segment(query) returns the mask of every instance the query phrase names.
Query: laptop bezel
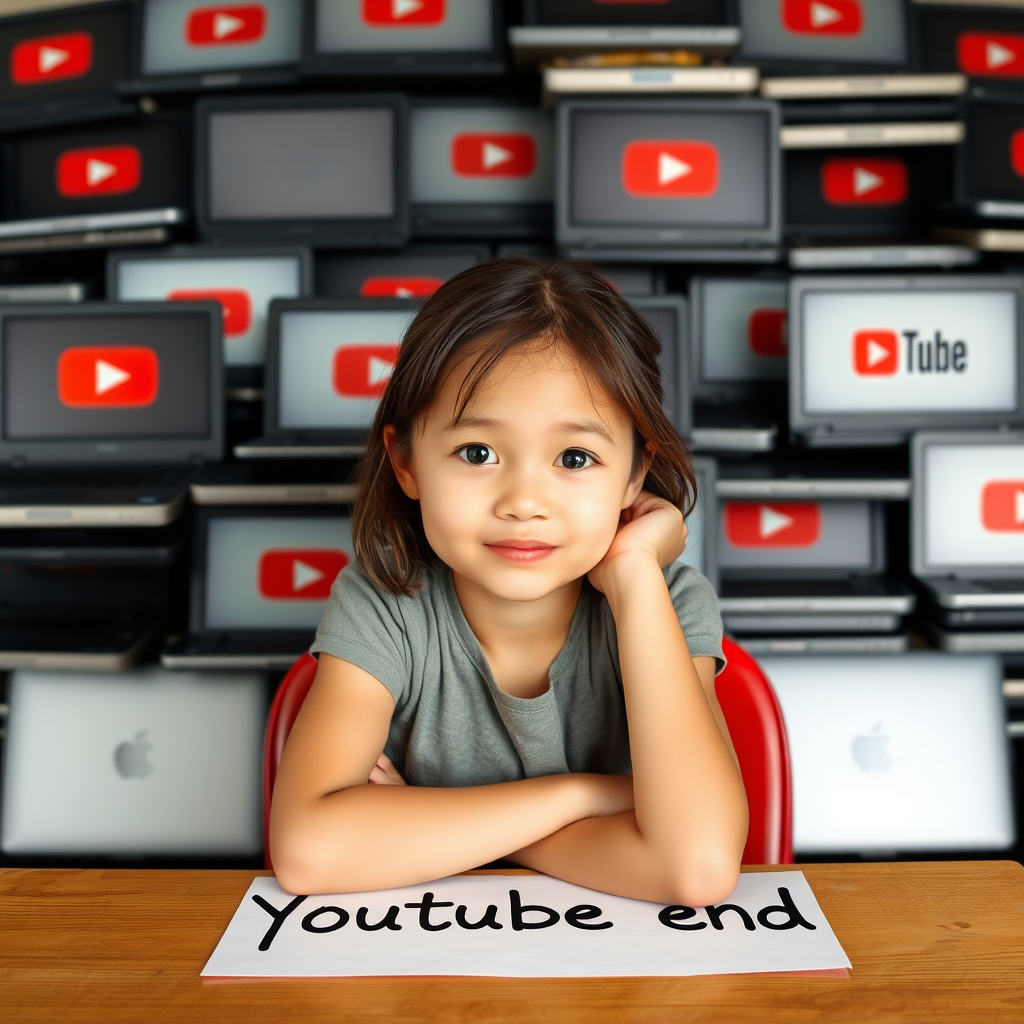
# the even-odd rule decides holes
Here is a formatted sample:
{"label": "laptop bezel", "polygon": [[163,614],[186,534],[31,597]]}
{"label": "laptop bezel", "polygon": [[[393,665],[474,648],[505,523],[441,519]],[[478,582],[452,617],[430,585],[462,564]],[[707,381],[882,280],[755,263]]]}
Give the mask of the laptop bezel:
{"label": "laptop bezel", "polygon": [[[11,306],[0,307],[0,464],[21,463],[28,464],[127,465],[145,463],[182,464],[218,461],[224,456],[223,354],[221,306],[215,302],[187,303],[120,303],[97,303]],[[8,441],[2,432],[6,363],[4,339],[7,319],[76,319],[110,317],[191,316],[203,315],[208,322],[209,434],[204,438],[131,439],[31,440]]]}
{"label": "laptop bezel", "polygon": [[697,481],[696,501],[700,504],[703,530],[704,564],[703,574],[717,594],[720,583],[717,560],[718,503],[717,494],[717,463],[715,459],[707,456],[695,456],[692,461]]}
{"label": "laptop bezel", "polygon": [[[993,428],[1004,424],[1015,425],[1024,423],[1024,276],[962,274],[905,276],[889,275],[873,277],[850,275],[795,276],[791,278],[789,298],[789,407],[791,430],[807,444],[828,446],[885,445],[901,444],[915,432],[943,425],[964,430]],[[813,292],[910,292],[919,294],[974,290],[1010,291],[1015,294],[1017,307],[1016,342],[1018,365],[1016,369],[1017,404],[1015,410],[988,412],[961,412],[954,410],[909,411],[905,413],[880,411],[821,413],[808,413],[803,410],[803,296]]]}
{"label": "laptop bezel", "polygon": [[[350,299],[358,298],[362,301],[374,301],[377,297],[335,293],[328,286],[330,268],[332,264],[344,264],[353,265],[365,260],[376,262],[398,260],[405,258],[412,259],[453,258],[464,257],[475,261],[470,267],[491,258],[491,246],[481,242],[467,242],[463,244],[455,243],[414,243],[396,252],[322,252],[317,255],[315,266],[315,286],[312,294],[325,298]],[[363,282],[370,276],[410,276],[400,273],[389,275],[370,274],[363,277]]]}
{"label": "laptop bezel", "polygon": [[[541,0],[523,0],[523,24],[528,26],[545,27],[578,27],[582,28],[599,27],[631,28],[638,27],[656,27],[663,28],[732,25],[737,24],[733,18],[735,13],[731,0],[715,0],[721,13],[719,20],[714,21],[655,21],[645,20],[643,16],[645,7],[633,8],[636,12],[636,17],[630,20],[624,19],[609,20],[603,24],[597,21],[591,22],[550,22],[542,20],[539,13]],[[621,2],[618,6],[627,6]]]}
{"label": "laptop bezel", "polygon": [[[780,127],[782,114],[776,101],[751,98],[709,100],[687,99],[570,99],[559,103],[556,116],[555,195],[555,237],[559,247],[576,249],[581,256],[588,250],[626,249],[650,253],[651,260],[657,260],[659,253],[691,247],[750,249],[754,254],[759,247],[778,246],[782,236]],[[760,114],[766,118],[766,224],[762,227],[707,226],[660,228],[656,226],[576,226],[571,222],[573,138],[573,117],[583,112],[679,114]]]}
{"label": "laptop bezel", "polygon": [[[258,94],[239,96],[206,96],[196,103],[194,115],[195,125],[194,205],[197,231],[205,241],[224,246],[272,245],[354,249],[398,249],[408,241],[410,230],[409,178],[409,100],[405,94],[396,92],[366,93],[331,93]],[[298,110],[320,110],[382,107],[390,109],[392,117],[393,175],[393,214],[389,217],[354,218],[279,218],[215,220],[210,213],[210,115],[218,113],[271,112]]]}
{"label": "laptop bezel", "polygon": [[664,357],[659,361],[664,379],[668,378],[672,388],[672,395],[665,395],[664,405],[666,413],[679,433],[685,437],[689,436],[692,430],[692,399],[688,369],[690,362],[690,321],[687,297],[674,293],[669,294],[622,296],[639,312],[662,310],[671,310],[676,316],[676,334],[674,350],[671,357],[672,365],[666,368]]}

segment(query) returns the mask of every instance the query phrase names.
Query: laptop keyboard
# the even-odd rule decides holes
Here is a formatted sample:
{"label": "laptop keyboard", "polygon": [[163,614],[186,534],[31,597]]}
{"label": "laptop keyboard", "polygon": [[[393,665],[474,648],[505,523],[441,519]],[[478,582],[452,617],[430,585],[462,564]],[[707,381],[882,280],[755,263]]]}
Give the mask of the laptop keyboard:
{"label": "laptop keyboard", "polygon": [[980,579],[971,581],[973,584],[982,589],[994,593],[1024,593],[1024,579],[996,579],[986,580]]}

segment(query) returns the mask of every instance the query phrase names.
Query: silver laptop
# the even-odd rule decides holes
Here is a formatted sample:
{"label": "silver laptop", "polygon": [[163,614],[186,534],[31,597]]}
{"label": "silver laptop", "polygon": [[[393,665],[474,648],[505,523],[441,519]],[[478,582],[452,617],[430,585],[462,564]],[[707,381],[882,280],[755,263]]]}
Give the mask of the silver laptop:
{"label": "silver laptop", "polygon": [[0,847],[5,854],[254,855],[261,849],[261,759],[267,704],[266,680],[260,675],[215,675],[169,673],[155,666],[114,675],[61,672],[15,672],[10,679]]}
{"label": "silver laptop", "polygon": [[715,492],[717,469],[715,460],[704,457],[697,457],[692,461],[697,478],[697,501],[686,521],[688,532],[685,550],[677,561],[682,564],[690,565],[706,577],[717,591],[718,584],[717,551],[715,541],[715,526],[717,519],[717,506]]}
{"label": "silver laptop", "polygon": [[799,854],[891,854],[899,852],[1006,849],[1014,844],[1015,832],[1009,746],[1001,688],[1001,661],[991,656],[961,657],[917,650],[897,657],[763,657],[760,662],[780,701],[788,734],[794,793],[794,849]]}

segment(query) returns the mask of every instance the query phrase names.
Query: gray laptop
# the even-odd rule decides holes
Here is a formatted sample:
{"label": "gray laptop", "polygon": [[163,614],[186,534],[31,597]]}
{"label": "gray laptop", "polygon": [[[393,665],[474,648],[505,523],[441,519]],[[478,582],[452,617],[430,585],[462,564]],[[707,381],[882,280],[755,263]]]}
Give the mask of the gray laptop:
{"label": "gray laptop", "polygon": [[118,674],[20,671],[9,682],[9,716],[5,748],[0,849],[7,855],[256,855],[261,848],[261,758],[268,696],[265,678],[259,675],[214,675],[170,673],[154,666]]}
{"label": "gray laptop", "polygon": [[987,656],[964,657],[929,651],[915,651],[895,657],[765,657],[759,660],[778,695],[786,725],[793,774],[795,851],[799,854],[874,854],[1007,849],[1015,840],[1010,758],[1001,688],[1002,668],[998,658]]}
{"label": "gray laptop", "polygon": [[686,522],[688,532],[685,550],[677,561],[695,568],[706,577],[717,591],[718,585],[717,551],[715,541],[715,524],[717,520],[717,506],[715,494],[717,467],[714,458],[698,457],[693,460],[694,468],[697,478],[697,501]]}

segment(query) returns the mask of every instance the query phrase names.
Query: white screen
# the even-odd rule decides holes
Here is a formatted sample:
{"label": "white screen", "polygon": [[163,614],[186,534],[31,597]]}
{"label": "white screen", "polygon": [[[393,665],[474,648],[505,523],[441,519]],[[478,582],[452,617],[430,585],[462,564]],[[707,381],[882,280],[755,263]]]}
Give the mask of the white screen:
{"label": "white screen", "polygon": [[[771,336],[773,326],[778,328],[778,322],[773,315],[788,308],[788,287],[786,281],[761,281],[752,280],[707,280],[702,283],[699,345],[702,380],[709,381],[785,380],[788,373],[788,357],[784,354],[767,354],[776,349]],[[782,341],[786,336],[786,328],[782,325]]]}
{"label": "white screen", "polygon": [[[803,406],[806,413],[953,411],[1012,411],[1017,407],[1018,351],[1018,314],[1016,294],[1009,291],[957,289],[951,284],[948,289],[923,291],[827,291],[803,293],[802,334]],[[915,331],[913,372],[908,370],[908,331]],[[964,346],[959,371],[953,347],[959,343]],[[930,370],[922,373],[925,358],[930,356]]]}
{"label": "white screen", "polygon": [[[708,541],[706,526],[705,504],[703,496],[699,495],[693,510],[686,520],[688,531],[684,553],[676,561],[681,564],[689,565],[702,574],[706,574],[706,545]],[[701,472],[698,476],[698,485],[702,490],[706,485],[705,476]]]}
{"label": "white screen", "polygon": [[376,409],[379,392],[386,383],[399,343],[416,313],[411,310],[363,311],[295,311],[282,314],[280,332],[279,427],[287,429],[364,429],[369,427]]}
{"label": "white screen", "polygon": [[1024,446],[1007,444],[987,445],[952,445],[930,444],[924,447],[923,526],[924,530],[923,561],[928,568],[986,566],[1007,567],[1024,566]]}
{"label": "white screen", "polygon": [[318,0],[315,13],[316,48],[319,53],[354,52],[439,51],[485,51],[491,48],[492,29],[490,0],[420,0],[410,3],[399,0]]}
{"label": "white screen", "polygon": [[301,270],[298,256],[255,256],[244,257],[181,258],[122,260],[117,264],[116,300],[162,300],[170,298],[177,291],[224,291],[230,305],[224,316],[224,356],[226,365],[261,365],[264,361],[268,305],[273,298],[293,298],[301,295]]}
{"label": "white screen", "polygon": [[[204,627],[208,629],[316,629],[326,607],[327,591],[342,562],[352,558],[351,521],[335,514],[316,517],[213,517],[208,521]],[[344,552],[348,559],[341,559],[336,553]]]}

